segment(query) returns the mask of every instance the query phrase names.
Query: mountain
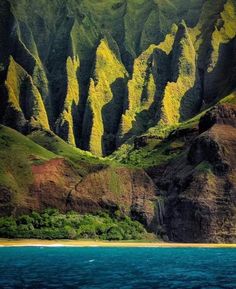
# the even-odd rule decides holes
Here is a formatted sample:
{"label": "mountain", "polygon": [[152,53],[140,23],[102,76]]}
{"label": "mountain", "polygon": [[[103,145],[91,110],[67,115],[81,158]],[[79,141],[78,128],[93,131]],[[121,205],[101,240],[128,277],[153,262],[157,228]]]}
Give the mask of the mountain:
{"label": "mountain", "polygon": [[233,160],[235,155],[236,51],[236,0],[105,0],[101,1],[87,0],[0,0],[0,140],[1,152],[0,177],[1,215],[23,213],[55,206],[63,212],[73,209],[81,213],[94,213],[100,210],[113,211],[119,209],[140,221],[150,230],[166,239],[178,241],[234,242],[236,237],[235,165]]}

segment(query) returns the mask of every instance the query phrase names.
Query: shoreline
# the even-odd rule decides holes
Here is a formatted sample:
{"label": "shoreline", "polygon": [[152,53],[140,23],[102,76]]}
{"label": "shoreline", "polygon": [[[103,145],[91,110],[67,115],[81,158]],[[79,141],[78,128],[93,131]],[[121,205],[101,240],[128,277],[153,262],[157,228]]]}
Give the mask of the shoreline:
{"label": "shoreline", "polygon": [[146,248],[144,247],[153,248],[236,248],[236,244],[221,244],[223,243],[216,244],[208,243],[210,244],[204,243],[175,243],[159,242],[137,241],[107,241],[85,240],[50,240],[28,239],[0,239],[0,247],[115,247],[126,248],[124,247],[131,248]]}

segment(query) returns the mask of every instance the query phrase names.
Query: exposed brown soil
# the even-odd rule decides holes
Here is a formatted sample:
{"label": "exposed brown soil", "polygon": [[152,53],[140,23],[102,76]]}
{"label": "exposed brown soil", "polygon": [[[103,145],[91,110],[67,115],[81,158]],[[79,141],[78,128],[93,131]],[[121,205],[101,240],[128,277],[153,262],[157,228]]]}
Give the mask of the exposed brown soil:
{"label": "exposed brown soil", "polygon": [[49,207],[55,207],[64,212],[74,210],[80,213],[95,213],[104,210],[108,211],[112,213],[119,209],[125,213],[140,221],[149,227],[153,226],[153,222],[155,214],[156,188],[152,180],[143,170],[139,170],[123,168],[105,168],[89,174],[83,178],[77,174],[76,170],[64,159],[54,159],[42,164],[32,166],[32,170],[34,178],[34,182],[30,189],[30,194],[27,199],[27,209],[32,210],[42,210]]}

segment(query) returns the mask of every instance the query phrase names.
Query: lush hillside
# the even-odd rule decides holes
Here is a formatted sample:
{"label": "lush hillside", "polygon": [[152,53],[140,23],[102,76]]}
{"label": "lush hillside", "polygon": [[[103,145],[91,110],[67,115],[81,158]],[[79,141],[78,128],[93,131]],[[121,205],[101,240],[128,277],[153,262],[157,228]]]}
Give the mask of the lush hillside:
{"label": "lush hillside", "polygon": [[156,187],[150,178],[142,169],[126,168],[111,161],[97,158],[74,147],[69,145],[51,132],[39,131],[34,131],[29,138],[12,129],[8,128],[4,126],[0,126],[0,155],[1,159],[0,168],[0,216],[11,215],[16,216],[29,213],[33,210],[38,211],[42,211],[48,208],[56,208],[65,213],[73,210],[83,214],[87,213],[94,214],[105,212],[113,216],[116,211],[121,211],[124,217],[128,216],[143,223],[147,228],[151,229],[156,222],[155,215]]}
{"label": "lush hillside", "polygon": [[1,107],[0,122],[26,133],[35,127],[49,128],[69,143],[90,151],[99,156],[109,154],[130,137],[141,134],[154,125],[159,128],[180,123],[190,118],[216,101],[232,92],[235,87],[235,43],[236,5],[235,0],[180,1],[145,0],[95,1],[91,0],[81,1],[71,0],[33,1],[21,0],[14,1],[2,0],[0,10],[1,15],[0,46],[1,80]]}
{"label": "lush hillside", "polygon": [[[45,162],[56,157],[53,153],[46,150],[32,142],[27,138],[18,133],[12,129],[0,126],[0,155],[1,159],[0,166],[0,175],[1,197],[1,210],[7,210],[17,206],[21,204],[22,199],[24,199],[26,191],[31,183],[32,179],[31,165]],[[11,196],[10,192],[14,192],[14,196]],[[5,189],[3,188],[8,188],[9,190]]]}
{"label": "lush hillside", "polygon": [[58,208],[62,214],[72,210],[80,214],[97,214],[104,210],[113,218],[116,211],[141,222],[149,229],[166,239],[181,241],[224,241],[231,242],[235,240],[235,152],[236,54],[236,0],[230,0],[65,0],[0,0],[0,214],[16,216],[34,211],[41,212],[48,208]]}

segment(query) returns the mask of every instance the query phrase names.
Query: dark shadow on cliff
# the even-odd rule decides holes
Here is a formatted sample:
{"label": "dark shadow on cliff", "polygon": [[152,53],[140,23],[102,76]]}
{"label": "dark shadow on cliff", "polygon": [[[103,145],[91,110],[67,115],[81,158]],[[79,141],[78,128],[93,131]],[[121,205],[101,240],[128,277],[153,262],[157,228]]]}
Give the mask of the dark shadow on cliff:
{"label": "dark shadow on cliff", "polygon": [[229,42],[225,44],[220,44],[219,51],[218,60],[213,70],[209,73],[205,71],[205,78],[204,97],[205,103],[209,104],[226,96],[236,87],[235,78],[236,80],[236,37]]}
{"label": "dark shadow on cliff", "polygon": [[117,78],[110,86],[113,96],[112,100],[110,102],[103,106],[102,111],[102,117],[103,121],[104,133],[102,137],[102,141],[103,153],[104,155],[108,155],[112,153],[116,148],[116,137],[119,127],[123,110],[123,106],[125,98],[126,98],[127,92],[126,84],[127,84],[126,80],[122,78]]}
{"label": "dark shadow on cliff", "polygon": [[180,116],[180,122],[183,122],[193,117],[198,113],[200,112],[202,104],[203,98],[203,81],[201,77],[200,76],[198,69],[196,69],[195,77],[195,81],[193,87],[188,90],[183,96],[181,99],[179,112]]}

